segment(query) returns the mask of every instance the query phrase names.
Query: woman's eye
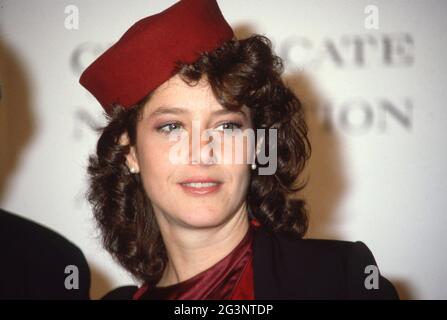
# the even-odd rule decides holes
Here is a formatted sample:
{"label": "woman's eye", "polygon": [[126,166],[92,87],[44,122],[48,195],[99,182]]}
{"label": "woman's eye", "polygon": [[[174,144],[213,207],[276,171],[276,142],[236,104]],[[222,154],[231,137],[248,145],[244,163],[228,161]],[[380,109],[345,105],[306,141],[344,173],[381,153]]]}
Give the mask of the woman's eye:
{"label": "woman's eye", "polygon": [[[182,129],[182,124],[180,123],[175,122],[173,123],[169,123],[161,126],[157,128],[157,132],[158,131],[165,134],[169,134],[172,132],[177,131]],[[231,130],[238,129],[242,127],[242,125],[237,123],[231,122],[225,122],[227,123],[223,123],[217,127],[216,128],[218,131],[223,130]]]}
{"label": "woman's eye", "polygon": [[231,122],[225,122],[227,123],[223,123],[216,128],[223,127],[222,129],[224,130],[228,130],[228,129],[230,130],[239,129],[243,126],[237,123]]}
{"label": "woman's eye", "polygon": [[180,123],[169,123],[167,124],[166,124],[157,128],[157,131],[167,134],[172,133],[170,132],[176,131],[180,129],[181,125]]}

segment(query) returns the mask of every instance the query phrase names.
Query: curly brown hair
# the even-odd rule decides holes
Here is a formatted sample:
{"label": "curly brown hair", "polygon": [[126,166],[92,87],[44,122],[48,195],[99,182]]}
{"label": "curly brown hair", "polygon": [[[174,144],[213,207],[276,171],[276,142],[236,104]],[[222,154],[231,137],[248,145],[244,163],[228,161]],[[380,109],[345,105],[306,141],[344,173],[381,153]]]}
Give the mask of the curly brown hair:
{"label": "curly brown hair", "polygon": [[[292,196],[307,185],[307,181],[297,185],[297,181],[311,155],[311,147],[307,135],[308,130],[304,117],[304,112],[300,102],[290,89],[286,87],[281,78],[284,68],[281,58],[274,54],[270,40],[263,35],[253,35],[245,39],[227,41],[222,46],[210,53],[204,53],[192,64],[178,63],[173,74],[179,74],[186,83],[193,85],[206,76],[217,100],[226,108],[233,110],[245,105],[251,109],[253,128],[258,129],[277,128],[277,171],[272,175],[260,175],[252,171],[246,200],[251,215],[270,232],[285,232],[302,238],[308,228],[308,215],[305,201]],[[127,110],[118,105],[114,105],[110,114],[106,115],[108,123],[101,131],[95,155],[90,156],[88,170],[90,185],[87,196],[93,208],[94,216],[100,229],[104,246],[120,264],[139,280],[155,283],[159,280],[167,262],[167,254],[158,225],[152,210],[151,202],[144,191],[139,174],[130,174],[126,165],[126,156],[130,150],[130,146],[136,143],[136,126],[141,116],[143,107],[150,98],[150,94],[133,107]],[[120,143],[121,135],[127,132],[130,144],[124,145]],[[265,139],[266,150],[269,150],[268,139]]]}

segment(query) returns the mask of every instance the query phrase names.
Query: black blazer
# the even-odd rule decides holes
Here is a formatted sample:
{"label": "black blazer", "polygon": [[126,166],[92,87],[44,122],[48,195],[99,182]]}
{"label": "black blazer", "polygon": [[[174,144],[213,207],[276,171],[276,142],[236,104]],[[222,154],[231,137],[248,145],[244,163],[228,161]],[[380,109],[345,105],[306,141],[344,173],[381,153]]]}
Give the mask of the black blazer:
{"label": "black blazer", "polygon": [[[88,264],[81,250],[75,245],[57,233],[36,223],[0,209],[0,300],[7,299],[76,299],[85,300],[90,299],[89,293],[90,285],[90,273]],[[78,268],[79,288],[70,290],[66,289],[64,283],[67,276],[64,269],[69,265],[74,265]]]}
{"label": "black blazer", "polygon": [[[379,274],[377,278],[378,289],[367,289],[364,282],[370,283],[371,270],[364,269],[371,265],[377,267],[375,260],[371,252],[363,242],[354,242],[330,240],[301,239],[283,234],[273,234],[261,227],[254,232],[253,247],[253,266],[255,299],[283,299],[287,300],[318,299],[398,299],[398,295],[393,285],[386,278]],[[136,286],[124,286],[113,290],[104,296],[103,299],[131,299],[137,288]]]}

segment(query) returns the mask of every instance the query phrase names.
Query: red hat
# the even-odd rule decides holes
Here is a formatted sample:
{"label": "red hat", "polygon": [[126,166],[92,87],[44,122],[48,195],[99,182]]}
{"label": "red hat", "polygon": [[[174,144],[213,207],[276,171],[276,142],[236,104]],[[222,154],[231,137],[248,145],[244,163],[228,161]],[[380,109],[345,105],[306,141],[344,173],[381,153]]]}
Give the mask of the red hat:
{"label": "red hat", "polygon": [[177,61],[188,63],[194,62],[202,52],[210,52],[217,48],[224,42],[232,39],[234,35],[233,31],[224,18],[215,0],[182,0],[162,12],[142,19],[130,27],[117,42],[96,59],[82,74],[79,81],[86,89],[92,93],[106,111],[109,112],[113,103],[118,103],[126,108],[130,108],[173,75],[174,68]]}

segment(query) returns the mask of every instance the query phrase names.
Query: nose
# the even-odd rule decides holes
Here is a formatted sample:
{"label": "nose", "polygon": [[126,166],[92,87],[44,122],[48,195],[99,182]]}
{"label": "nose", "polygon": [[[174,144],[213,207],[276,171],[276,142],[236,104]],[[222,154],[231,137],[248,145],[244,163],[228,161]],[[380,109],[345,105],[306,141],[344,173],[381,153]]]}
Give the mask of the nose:
{"label": "nose", "polygon": [[[215,143],[214,139],[211,135],[212,131],[210,131],[208,135],[205,135],[206,130],[202,130],[194,127],[193,124],[193,130],[189,140],[190,160],[191,164],[196,165],[212,165],[218,163],[218,156],[215,149],[221,147]],[[204,134],[204,139],[201,138]],[[197,128],[198,126],[197,122],[196,124]]]}
{"label": "nose", "polygon": [[202,126],[200,121],[194,120],[193,119],[190,132],[188,132],[189,136],[189,142],[188,140],[189,148],[189,158],[187,162],[196,165],[212,165],[218,163],[218,154],[216,154],[215,148],[221,148],[217,141],[214,140],[213,134],[216,134],[211,130],[207,130],[205,126]]}

